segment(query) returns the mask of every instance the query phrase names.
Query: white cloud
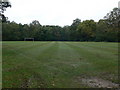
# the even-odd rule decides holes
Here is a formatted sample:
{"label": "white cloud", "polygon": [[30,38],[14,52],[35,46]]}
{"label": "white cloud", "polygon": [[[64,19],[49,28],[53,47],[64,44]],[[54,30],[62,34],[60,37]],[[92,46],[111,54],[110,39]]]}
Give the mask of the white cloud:
{"label": "white cloud", "polygon": [[105,16],[109,11],[113,9],[113,8],[118,6],[118,1],[120,0],[10,0],[12,4],[12,8],[7,9],[7,11],[5,11],[5,15],[9,17],[9,20],[14,21],[18,23],[29,23],[33,21],[31,20],[39,20],[42,25],[59,25],[63,26],[66,25],[70,25],[75,18],[79,18],[83,20],[90,19],[95,19],[93,20],[97,21]]}

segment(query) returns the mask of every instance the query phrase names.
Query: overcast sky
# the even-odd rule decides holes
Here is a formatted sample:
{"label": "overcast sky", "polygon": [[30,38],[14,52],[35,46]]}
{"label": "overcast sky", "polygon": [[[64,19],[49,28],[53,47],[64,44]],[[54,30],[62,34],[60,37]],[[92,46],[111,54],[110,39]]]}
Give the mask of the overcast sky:
{"label": "overcast sky", "polygon": [[10,0],[11,4],[12,4],[12,8],[7,8],[6,12],[5,10],[5,16],[6,14],[7,18],[8,16],[10,21],[14,21],[18,23],[27,24],[31,23],[33,20],[37,20],[43,25],[58,25],[62,26],[67,25],[71,25],[74,19],[78,18],[82,20],[82,21],[88,19],[92,19],[96,21],[103,18],[107,13],[115,7],[118,7],[118,1],[120,1],[120,0]]}

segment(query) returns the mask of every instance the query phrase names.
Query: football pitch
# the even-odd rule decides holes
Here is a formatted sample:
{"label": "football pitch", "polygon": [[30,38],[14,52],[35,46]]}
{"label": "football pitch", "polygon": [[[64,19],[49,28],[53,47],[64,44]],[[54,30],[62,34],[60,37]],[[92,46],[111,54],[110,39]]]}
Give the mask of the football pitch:
{"label": "football pitch", "polygon": [[38,41],[6,41],[2,42],[2,87],[5,88],[95,88],[93,87],[98,88],[100,87],[105,88],[114,88],[118,87],[118,43],[104,42],[70,42],[50,41],[46,42]]}

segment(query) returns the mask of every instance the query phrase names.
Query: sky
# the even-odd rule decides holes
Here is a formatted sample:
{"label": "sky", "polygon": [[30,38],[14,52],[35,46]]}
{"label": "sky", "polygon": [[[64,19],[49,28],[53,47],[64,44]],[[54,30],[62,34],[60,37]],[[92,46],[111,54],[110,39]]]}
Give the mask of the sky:
{"label": "sky", "polygon": [[39,21],[41,25],[58,25],[60,26],[71,25],[74,19],[75,20],[77,18],[81,19],[82,21],[84,20],[88,20],[92,19],[96,21],[100,20],[98,19],[103,19],[104,16],[111,11],[114,7],[118,7],[118,3],[120,0],[8,0],[11,2],[12,6],[11,8],[7,8],[5,12],[4,13],[9,19],[10,21],[14,21],[18,23],[27,24],[31,23],[33,20],[37,20]]}

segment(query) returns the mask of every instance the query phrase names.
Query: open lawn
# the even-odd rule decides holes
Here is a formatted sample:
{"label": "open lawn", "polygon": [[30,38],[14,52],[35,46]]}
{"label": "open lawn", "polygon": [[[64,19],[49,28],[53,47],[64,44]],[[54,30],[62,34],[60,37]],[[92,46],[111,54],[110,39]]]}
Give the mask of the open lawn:
{"label": "open lawn", "polygon": [[102,87],[117,87],[118,85],[118,43],[102,42],[59,42],[55,41],[49,42],[45,42],[19,41],[5,41],[7,42],[3,42],[2,61],[3,67],[2,65],[3,73],[2,71],[3,79],[3,88],[12,88],[10,87],[16,88],[20,88],[24,87],[25,88],[81,88]]}

